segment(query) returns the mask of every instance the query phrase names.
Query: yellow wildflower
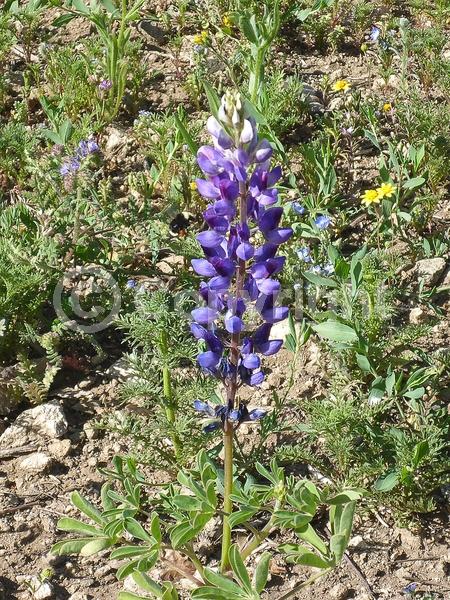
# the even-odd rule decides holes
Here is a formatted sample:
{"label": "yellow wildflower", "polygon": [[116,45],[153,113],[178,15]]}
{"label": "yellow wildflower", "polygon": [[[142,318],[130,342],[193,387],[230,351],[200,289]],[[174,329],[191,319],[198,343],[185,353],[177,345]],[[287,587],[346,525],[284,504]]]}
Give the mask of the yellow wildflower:
{"label": "yellow wildflower", "polygon": [[338,92],[347,92],[350,88],[351,87],[349,82],[345,80],[339,80],[334,83],[332,87],[333,91]]}
{"label": "yellow wildflower", "polygon": [[197,183],[195,181],[191,181],[193,182],[190,182],[190,188],[192,191],[196,191],[197,189]]}
{"label": "yellow wildflower", "polygon": [[222,19],[222,23],[225,28],[231,28],[232,26],[232,22],[229,16],[230,15],[225,14]]}
{"label": "yellow wildflower", "polygon": [[200,34],[196,34],[193,39],[195,45],[204,45],[207,43],[209,35],[207,30],[203,30]]}
{"label": "yellow wildflower", "polygon": [[368,206],[374,203],[379,203],[380,201],[380,197],[377,190],[371,189],[365,191],[363,195],[361,197],[362,203]]}
{"label": "yellow wildflower", "polygon": [[392,104],[388,102],[387,102],[383,104],[383,110],[384,112],[388,112],[392,110]]}
{"label": "yellow wildflower", "polygon": [[393,196],[395,192],[395,187],[390,183],[382,183],[381,186],[376,189],[377,194],[380,199],[385,198],[389,198]]}

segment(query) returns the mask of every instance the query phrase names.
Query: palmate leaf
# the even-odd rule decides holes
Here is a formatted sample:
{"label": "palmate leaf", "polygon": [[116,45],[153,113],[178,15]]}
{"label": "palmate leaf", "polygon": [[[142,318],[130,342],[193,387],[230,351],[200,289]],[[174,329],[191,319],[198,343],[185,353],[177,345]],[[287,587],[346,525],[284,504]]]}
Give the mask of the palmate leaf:
{"label": "palmate leaf", "polygon": [[[227,594],[229,599],[235,598],[239,598],[245,595],[240,587],[234,582],[230,579],[213,571],[207,568],[204,571],[204,575],[207,582],[211,584],[217,592],[217,589]],[[215,596],[207,596],[206,597],[212,598]]]}
{"label": "palmate leaf", "polygon": [[71,494],[71,500],[75,507],[79,509],[83,513],[94,521],[100,525],[105,525],[105,520],[100,512],[96,507],[78,493],[80,492],[76,491]]}
{"label": "palmate leaf", "polygon": [[320,336],[336,342],[353,343],[358,340],[358,336],[354,329],[351,327],[338,321],[333,320],[329,320],[312,326],[313,330]]}

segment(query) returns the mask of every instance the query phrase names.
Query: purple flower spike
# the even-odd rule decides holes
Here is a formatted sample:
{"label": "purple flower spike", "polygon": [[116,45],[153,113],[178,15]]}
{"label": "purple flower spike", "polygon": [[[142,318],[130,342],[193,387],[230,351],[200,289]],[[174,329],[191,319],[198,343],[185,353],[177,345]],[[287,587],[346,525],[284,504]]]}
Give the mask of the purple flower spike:
{"label": "purple flower spike", "polygon": [[[213,141],[211,146],[202,146],[197,153],[198,164],[205,177],[196,180],[199,194],[208,200],[209,204],[203,214],[207,229],[196,236],[203,250],[204,258],[195,258],[191,263],[195,272],[206,280],[200,283],[199,293],[206,306],[192,310],[191,332],[199,342],[198,362],[201,368],[219,379],[226,388],[227,404],[213,408],[198,401],[195,408],[209,418],[204,431],[213,431],[230,423],[237,427],[240,423],[260,420],[267,413],[260,409],[248,410],[245,404],[237,403],[236,392],[242,385],[258,386],[264,381],[264,373],[261,367],[261,355],[268,356],[279,352],[283,340],[270,340],[271,325],[287,317],[288,309],[274,305],[282,287],[276,277],[284,266],[285,258],[277,255],[278,248],[292,236],[292,230],[281,226],[283,212],[275,186],[283,175],[280,166],[269,167],[273,149],[267,140],[259,140],[256,122],[245,114],[244,104],[238,95],[227,92],[222,99],[217,118],[211,116],[206,124]],[[252,305],[261,317],[259,326],[252,330],[246,317]],[[257,246],[260,234],[264,237],[264,243]]]}

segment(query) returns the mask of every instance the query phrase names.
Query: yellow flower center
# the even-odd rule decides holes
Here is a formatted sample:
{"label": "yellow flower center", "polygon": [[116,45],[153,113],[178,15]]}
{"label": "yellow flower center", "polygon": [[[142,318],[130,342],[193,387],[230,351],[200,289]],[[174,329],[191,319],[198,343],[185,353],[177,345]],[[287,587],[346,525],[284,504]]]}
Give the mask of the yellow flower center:
{"label": "yellow flower center", "polygon": [[197,183],[195,181],[191,181],[193,182],[190,182],[190,188],[192,191],[196,191],[197,189]]}
{"label": "yellow flower center", "polygon": [[392,104],[388,102],[383,104],[383,111],[386,112],[388,112],[392,110]]}

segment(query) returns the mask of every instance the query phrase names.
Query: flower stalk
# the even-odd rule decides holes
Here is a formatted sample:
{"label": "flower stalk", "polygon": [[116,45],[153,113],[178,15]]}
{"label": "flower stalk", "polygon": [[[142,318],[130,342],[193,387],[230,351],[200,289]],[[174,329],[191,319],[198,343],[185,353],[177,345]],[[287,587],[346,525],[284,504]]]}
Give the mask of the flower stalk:
{"label": "flower stalk", "polygon": [[[209,229],[198,234],[197,238],[204,251],[205,258],[192,260],[193,271],[208,279],[200,284],[200,296],[206,305],[192,311],[193,322],[191,328],[193,335],[201,342],[202,348],[197,360],[203,370],[219,379],[224,386],[225,404],[213,407],[204,402],[195,401],[195,409],[206,416],[205,432],[223,429],[224,473],[223,528],[221,570],[226,572],[231,541],[231,530],[229,519],[233,509],[231,497],[233,486],[233,444],[235,432],[242,422],[256,422],[266,414],[260,409],[249,410],[238,398],[238,390],[243,385],[257,386],[264,380],[260,355],[268,356],[276,353],[281,348],[282,340],[270,340],[271,325],[284,319],[288,313],[287,307],[277,307],[275,303],[280,290],[280,284],[273,276],[281,271],[286,258],[276,256],[278,247],[292,235],[292,229],[279,227],[283,211],[281,207],[271,206],[278,202],[278,193],[274,185],[282,175],[279,167],[270,170],[271,146],[267,140],[259,140],[255,121],[247,117],[239,94],[226,93],[222,100],[217,119],[210,116],[207,126],[215,145],[201,147],[198,152],[198,163],[207,179],[197,179],[196,184],[199,194],[212,201],[203,214]],[[244,318],[251,303],[263,322],[250,333]]]}

